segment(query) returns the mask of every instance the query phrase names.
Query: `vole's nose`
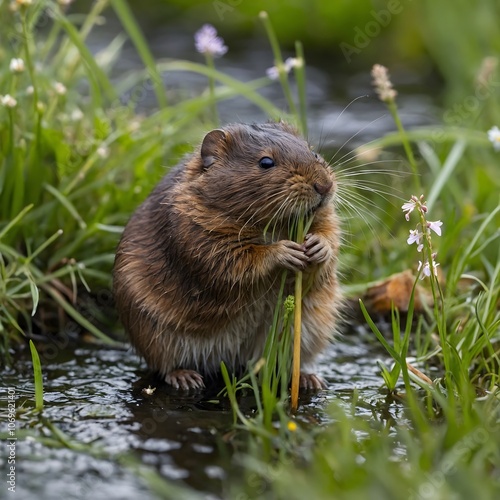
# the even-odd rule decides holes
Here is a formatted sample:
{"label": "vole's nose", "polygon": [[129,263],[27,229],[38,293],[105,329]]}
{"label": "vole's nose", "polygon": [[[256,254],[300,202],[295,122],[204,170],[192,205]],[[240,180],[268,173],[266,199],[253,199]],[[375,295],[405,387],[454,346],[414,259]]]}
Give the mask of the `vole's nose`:
{"label": "vole's nose", "polygon": [[328,181],[327,183],[323,184],[318,183],[314,183],[314,188],[319,195],[323,196],[329,193],[333,185],[333,181]]}

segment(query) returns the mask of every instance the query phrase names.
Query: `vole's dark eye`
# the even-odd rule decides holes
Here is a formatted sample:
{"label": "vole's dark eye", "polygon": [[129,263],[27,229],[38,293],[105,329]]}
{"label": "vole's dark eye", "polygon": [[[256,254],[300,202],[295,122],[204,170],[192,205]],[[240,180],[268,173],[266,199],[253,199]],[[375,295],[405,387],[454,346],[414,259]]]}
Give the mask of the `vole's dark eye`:
{"label": "vole's dark eye", "polygon": [[314,153],[315,159],[319,160],[317,159],[319,159],[319,155],[318,154],[314,152],[313,155]]}
{"label": "vole's dark eye", "polygon": [[267,169],[271,168],[275,166],[275,163],[273,159],[269,157],[264,157],[259,160],[259,166],[262,168]]}

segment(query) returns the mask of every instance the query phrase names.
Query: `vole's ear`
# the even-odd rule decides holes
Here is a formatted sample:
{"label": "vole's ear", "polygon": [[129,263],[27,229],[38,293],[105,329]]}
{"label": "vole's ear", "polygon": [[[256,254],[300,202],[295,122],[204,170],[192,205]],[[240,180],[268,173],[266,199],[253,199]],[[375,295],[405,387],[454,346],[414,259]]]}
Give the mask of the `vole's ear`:
{"label": "vole's ear", "polygon": [[216,129],[209,132],[205,137],[202,144],[201,149],[201,156],[204,169],[210,167],[214,162],[218,151],[220,156],[221,149],[223,149],[227,138],[226,136],[226,132],[220,129]]}

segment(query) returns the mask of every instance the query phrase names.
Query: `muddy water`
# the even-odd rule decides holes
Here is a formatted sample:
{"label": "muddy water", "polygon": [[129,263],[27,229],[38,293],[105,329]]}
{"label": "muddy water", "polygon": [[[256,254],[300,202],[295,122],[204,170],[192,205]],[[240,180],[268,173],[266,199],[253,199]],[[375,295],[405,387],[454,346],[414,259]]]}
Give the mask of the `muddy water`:
{"label": "muddy water", "polygon": [[[70,447],[62,445],[37,416],[24,413],[34,406],[32,364],[27,352],[18,358],[13,368],[2,374],[2,389],[0,404],[3,414],[6,407],[8,388],[14,389],[17,410],[16,425],[16,498],[44,500],[82,499],[103,500],[138,498],[144,499],[157,498],[148,485],[153,479],[144,479],[144,475],[153,472],[166,484],[187,486],[191,493],[185,498],[224,498],[228,481],[237,479],[241,472],[230,462],[235,447],[225,438],[231,429],[232,413],[227,403],[216,399],[218,387],[214,386],[199,394],[176,393],[150,375],[141,361],[129,350],[81,346],[73,350],[63,350],[46,360],[41,352],[45,388],[43,418],[65,434]],[[331,399],[350,408],[355,390],[358,394],[356,412],[369,418],[399,418],[400,407],[393,403],[386,405],[376,360],[386,358],[369,333],[358,332],[344,337],[329,349],[320,361],[319,370],[328,383],[328,389],[317,394],[303,397],[299,417],[311,425],[320,425],[328,420],[326,409]],[[157,387],[152,396],[144,395],[142,389],[149,386]],[[242,400],[242,407],[251,412],[252,401]],[[174,492],[162,498],[183,498],[180,492]],[[1,499],[6,490],[2,484]]]}

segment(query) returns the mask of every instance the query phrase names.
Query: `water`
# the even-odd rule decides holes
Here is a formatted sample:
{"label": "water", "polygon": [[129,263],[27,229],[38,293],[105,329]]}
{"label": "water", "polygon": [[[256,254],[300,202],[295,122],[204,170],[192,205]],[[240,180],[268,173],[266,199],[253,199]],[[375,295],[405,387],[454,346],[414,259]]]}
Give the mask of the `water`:
{"label": "water", "polygon": [[[372,87],[370,73],[371,65],[381,61],[375,60],[361,72],[353,72],[352,68],[343,61],[331,61],[306,49],[306,65],[309,136],[310,142],[328,150],[347,146],[352,149],[395,130],[394,123],[384,104],[379,101]],[[178,17],[174,23],[162,9],[156,14],[153,9],[143,9],[137,8],[135,12],[147,38],[151,50],[156,60],[176,59],[192,61],[204,64],[204,57],[194,50],[193,34],[204,22],[194,25]],[[435,80],[426,70],[420,71],[400,64],[391,71],[392,80],[398,91],[398,106],[403,124],[408,128],[437,123],[439,114],[439,103]],[[216,60],[216,68],[234,78],[246,82],[265,76],[266,69],[273,65],[273,54],[263,31],[257,30],[255,37],[226,39],[229,50],[225,56]],[[220,123],[243,122],[247,123],[267,121],[268,117],[263,111],[244,98],[236,97],[219,103]],[[171,96],[190,96],[198,95],[207,89],[207,77],[190,72],[172,72],[161,76]],[[108,45],[123,29],[110,11],[106,13],[106,24],[95,29],[87,41],[91,50],[96,53]],[[145,67],[133,45],[127,41],[113,67],[112,73],[116,82],[125,75]],[[125,98],[132,96],[140,111],[149,112],[156,110],[157,102],[153,90],[149,88],[146,92],[141,86],[138,92],[130,91]],[[287,104],[278,81],[274,82],[258,91],[279,108],[287,110]],[[283,50],[283,59],[294,55],[291,51]],[[290,80],[295,95],[294,79],[291,75]]]}
{"label": "water", "polygon": [[[44,500],[82,499],[103,500],[138,498],[155,498],[137,470],[138,465],[142,464],[170,482],[185,485],[202,494],[201,498],[223,498],[227,482],[239,478],[242,472],[230,461],[235,448],[227,438],[232,429],[232,413],[227,401],[217,400],[218,387],[211,387],[202,393],[192,394],[178,393],[148,374],[143,363],[129,350],[88,346],[50,352],[50,359],[44,358],[44,349],[40,344],[45,389],[43,418],[65,434],[74,449],[63,447],[36,416],[25,411],[34,407],[34,389],[31,360],[27,351],[17,358],[14,367],[3,373],[0,405],[4,413],[7,401],[7,388],[14,388],[17,409],[25,409],[16,417],[16,490],[18,498]],[[358,394],[356,413],[371,419],[375,413],[381,420],[398,419],[401,408],[394,403],[386,404],[376,359],[386,359],[384,354],[366,331],[345,336],[330,347],[320,360],[319,372],[328,383],[328,389],[317,394],[302,397],[298,418],[312,425],[321,425],[330,420],[326,410],[330,400],[350,408],[355,390]],[[251,413],[252,400],[241,400],[242,408]],[[157,387],[151,397],[143,393],[143,388]]]}

